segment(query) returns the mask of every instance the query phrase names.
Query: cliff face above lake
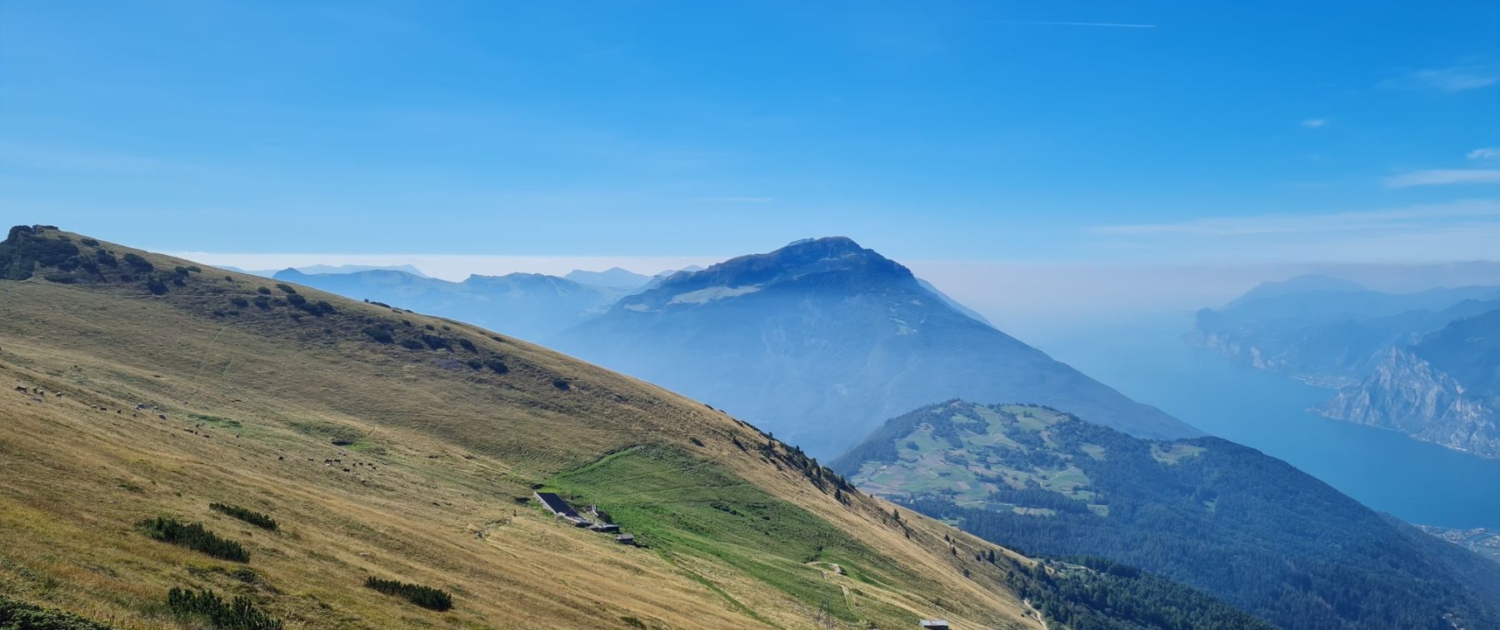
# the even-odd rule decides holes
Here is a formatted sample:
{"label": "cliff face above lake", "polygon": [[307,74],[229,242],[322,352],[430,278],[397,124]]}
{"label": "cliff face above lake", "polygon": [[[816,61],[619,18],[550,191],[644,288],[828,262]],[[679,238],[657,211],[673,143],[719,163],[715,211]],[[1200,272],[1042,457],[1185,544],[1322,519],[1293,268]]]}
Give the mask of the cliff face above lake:
{"label": "cliff face above lake", "polygon": [[1496,399],[1500,384],[1500,288],[1468,287],[1403,294],[1380,293],[1331,279],[1304,278],[1264,285],[1221,308],[1201,311],[1187,340],[1258,369],[1286,374],[1313,384],[1338,389],[1337,394],[1313,410],[1328,417],[1401,432],[1421,440],[1488,457],[1500,457],[1500,406]]}
{"label": "cliff face above lake", "polygon": [[1487,457],[1500,457],[1500,426],[1493,403],[1408,349],[1392,348],[1363,381],[1340,390],[1336,396],[1314,410],[1328,417],[1406,433],[1414,438]]}

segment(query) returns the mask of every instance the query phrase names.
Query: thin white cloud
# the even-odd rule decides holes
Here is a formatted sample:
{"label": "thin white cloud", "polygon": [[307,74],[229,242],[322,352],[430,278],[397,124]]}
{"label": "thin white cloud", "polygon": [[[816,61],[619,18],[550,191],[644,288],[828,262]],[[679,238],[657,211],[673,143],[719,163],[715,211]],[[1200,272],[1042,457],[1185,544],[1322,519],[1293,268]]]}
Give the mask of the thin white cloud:
{"label": "thin white cloud", "polygon": [[1468,184],[1500,184],[1500,169],[1435,169],[1410,172],[1387,178],[1384,185],[1390,188],[1402,188],[1423,186],[1461,185]]}
{"label": "thin white cloud", "polygon": [[706,197],[693,199],[694,202],[705,203],[766,203],[774,200],[769,197],[737,196],[725,196],[723,197]]}
{"label": "thin white cloud", "polygon": [[1442,68],[1429,68],[1416,71],[1384,83],[1388,87],[1415,89],[1433,89],[1448,93],[1454,93],[1490,87],[1500,83],[1500,70],[1493,66],[1464,65]]}
{"label": "thin white cloud", "polygon": [[1460,220],[1492,222],[1500,217],[1500,199],[1453,202],[1383,210],[1295,215],[1283,214],[1237,217],[1218,217],[1166,223],[1097,226],[1088,230],[1091,235],[1115,237],[1178,236],[1201,237],[1228,237],[1360,232],[1409,229]]}
{"label": "thin white cloud", "polygon": [[1469,160],[1495,160],[1500,159],[1500,147],[1490,147],[1486,148],[1481,148],[1470,151],[1466,156]]}
{"label": "thin white cloud", "polygon": [[1314,129],[1322,127],[1326,125],[1328,121],[1326,119],[1318,118],[1304,120],[1300,123],[1304,128]]}
{"label": "thin white cloud", "polygon": [[1047,21],[1007,20],[999,23],[1014,25],[1049,26],[1084,27],[1116,28],[1133,29],[1157,29],[1157,24],[1129,23],[1097,22]]}

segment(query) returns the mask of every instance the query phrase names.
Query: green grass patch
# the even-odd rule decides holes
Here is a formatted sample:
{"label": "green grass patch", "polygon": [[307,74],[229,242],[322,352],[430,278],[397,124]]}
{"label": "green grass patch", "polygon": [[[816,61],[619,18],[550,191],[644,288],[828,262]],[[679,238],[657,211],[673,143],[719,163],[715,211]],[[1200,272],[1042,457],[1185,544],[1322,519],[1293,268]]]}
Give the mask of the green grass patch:
{"label": "green grass patch", "polygon": [[862,544],[812,514],[768,494],[713,463],[694,458],[674,448],[653,446],[628,449],[553,478],[548,486],[578,505],[596,504],[608,511],[621,527],[666,554],[678,553],[715,558],[814,607],[828,600],[833,615],[853,623],[860,617],[847,606],[840,588],[806,563],[817,561],[834,562],[859,575],[880,574],[879,582],[900,582],[905,573]]}

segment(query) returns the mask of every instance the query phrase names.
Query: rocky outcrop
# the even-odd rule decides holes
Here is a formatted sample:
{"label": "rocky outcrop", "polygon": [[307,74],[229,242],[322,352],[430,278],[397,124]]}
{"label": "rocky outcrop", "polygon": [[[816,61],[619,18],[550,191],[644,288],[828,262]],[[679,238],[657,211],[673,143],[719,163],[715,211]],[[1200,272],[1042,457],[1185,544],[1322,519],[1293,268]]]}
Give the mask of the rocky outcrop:
{"label": "rocky outcrop", "polygon": [[1315,410],[1328,417],[1402,432],[1418,439],[1487,457],[1500,457],[1500,415],[1492,405],[1476,396],[1454,377],[1437,368],[1408,349],[1392,348],[1361,383],[1344,388],[1332,399]]}

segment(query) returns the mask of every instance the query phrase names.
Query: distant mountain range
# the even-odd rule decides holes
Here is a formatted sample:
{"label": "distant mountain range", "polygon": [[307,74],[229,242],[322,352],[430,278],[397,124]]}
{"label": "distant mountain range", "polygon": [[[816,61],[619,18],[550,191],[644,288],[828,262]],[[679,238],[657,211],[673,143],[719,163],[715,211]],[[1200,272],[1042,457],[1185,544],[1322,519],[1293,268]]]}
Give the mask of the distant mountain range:
{"label": "distant mountain range", "polygon": [[[289,268],[308,275],[325,274],[345,274],[376,270],[399,271],[423,278],[429,277],[416,267],[408,264],[383,266],[361,265],[337,265],[316,264],[308,266]],[[269,278],[274,276],[279,271],[275,270],[247,270],[228,265],[224,265],[219,267],[231,271]]]}
{"label": "distant mountain range", "polygon": [[1330,417],[1399,431],[1423,440],[1489,457],[1500,457],[1500,287],[1468,287],[1399,294],[1372,291],[1353,283],[1325,277],[1299,277],[1285,282],[1264,284],[1220,309],[1200,311],[1188,340],[1257,368],[1284,373],[1318,385],[1339,389],[1337,395],[1315,410]]}
{"label": "distant mountain range", "polygon": [[585,285],[617,289],[630,290],[641,288],[651,281],[652,277],[632,272],[619,267],[615,267],[604,271],[594,271],[574,270],[565,275],[565,279]]}
{"label": "distant mountain range", "polygon": [[348,273],[308,274],[289,268],[273,275],[275,279],[309,286],[347,297],[438,315],[500,331],[530,341],[539,342],[602,311],[625,293],[623,289],[587,285],[562,278],[538,274],[516,273],[500,276],[471,276],[462,282],[420,277],[404,271],[374,270]]}
{"label": "distant mountain range", "polygon": [[884,418],[934,400],[961,397],[994,402],[1034,401],[1069,409],[1086,419],[1144,437],[1169,438],[1200,435],[1198,431],[1157,409],[1138,403],[994,328],[920,281],[905,267],[844,237],[800,241],[770,253],[739,257],[694,273],[678,273],[615,303],[607,311],[551,338],[550,345],[585,359],[685,393],[746,418],[818,456],[834,456],[855,443]]}
{"label": "distant mountain range", "polygon": [[1049,408],[1027,405],[984,405],[952,401],[926,406],[891,420],[832,465],[861,488],[949,522],[991,541],[1036,553],[1065,556],[1098,556],[1139,567],[1216,594],[1286,630],[1442,630],[1500,627],[1500,565],[1375,513],[1310,476],[1259,452],[1215,437],[1163,442],[1138,439]]}

